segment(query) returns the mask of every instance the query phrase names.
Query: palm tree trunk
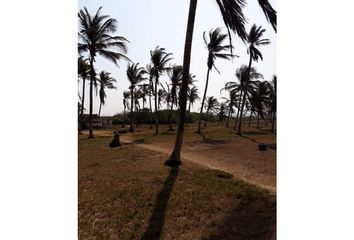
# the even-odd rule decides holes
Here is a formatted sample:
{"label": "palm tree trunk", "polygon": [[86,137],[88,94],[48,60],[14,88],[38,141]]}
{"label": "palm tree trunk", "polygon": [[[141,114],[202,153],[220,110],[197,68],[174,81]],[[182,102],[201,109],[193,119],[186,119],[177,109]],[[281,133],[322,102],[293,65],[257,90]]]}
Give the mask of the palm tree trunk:
{"label": "palm tree trunk", "polygon": [[158,100],[157,85],[159,77],[160,76],[156,75],[155,80],[155,135],[159,134],[158,133],[159,122],[158,121],[158,102],[157,102]]}
{"label": "palm tree trunk", "polygon": [[199,120],[197,132],[200,134],[201,134],[201,124],[203,109],[204,104],[206,97],[207,90],[208,86],[209,76],[210,70],[208,67],[206,82],[205,90],[204,93],[201,107],[200,111]]}
{"label": "palm tree trunk", "polygon": [[251,125],[252,115],[252,110],[250,113],[248,127],[252,126]]}
{"label": "palm tree trunk", "polygon": [[152,110],[151,97],[151,93],[149,94],[149,98],[150,112],[150,117],[149,115],[150,119],[150,129],[154,128],[153,127],[152,121],[153,123],[152,118],[152,114],[153,116]]}
{"label": "palm tree trunk", "polygon": [[229,106],[229,111],[228,116],[226,122],[226,127],[229,128],[229,121],[231,113],[232,107],[233,106]]}
{"label": "palm tree trunk", "polygon": [[134,104],[133,106],[134,99],[133,88],[131,88],[131,106],[130,121],[130,125],[129,132],[134,132],[133,118],[133,114]]}
{"label": "palm tree trunk", "polygon": [[126,127],[125,126],[125,117],[126,107],[124,103],[124,107],[123,118],[122,128]]}
{"label": "palm tree trunk", "polygon": [[258,111],[257,118],[257,129],[260,129],[259,120],[260,115]]}
{"label": "palm tree trunk", "polygon": [[235,121],[234,130],[235,132],[238,124],[239,115],[240,111],[240,105],[242,98],[242,94],[243,92],[241,88],[240,95],[238,105],[236,118]]}
{"label": "palm tree trunk", "polygon": [[173,131],[172,124],[172,117],[173,109],[174,97],[172,93],[172,99],[170,111],[169,118],[169,131]]}
{"label": "palm tree trunk", "polygon": [[207,127],[207,121],[209,114],[209,109],[207,109],[206,116],[206,118],[204,122],[204,128]]}
{"label": "palm tree trunk", "polygon": [[95,80],[95,74],[93,64],[93,59],[91,56],[90,63],[90,78],[91,76],[90,83],[90,98],[89,115],[89,137],[87,138],[94,138],[93,131],[92,121],[93,103],[93,83]]}
{"label": "palm tree trunk", "polygon": [[271,132],[274,133],[275,120],[276,114],[274,111],[273,114],[272,125]]}
{"label": "palm tree trunk", "polygon": [[102,104],[102,102],[100,100],[100,104],[98,117],[100,117],[101,110]]}
{"label": "palm tree trunk", "polygon": [[80,112],[80,119],[79,134],[82,134],[83,126],[83,114],[84,108],[85,92],[85,80],[87,79],[83,78],[83,87],[82,98],[82,102]]}
{"label": "palm tree trunk", "polygon": [[[191,102],[189,100],[188,114],[189,117],[190,115]],[[188,121],[190,120],[186,119],[186,125],[188,128]]]}
{"label": "palm tree trunk", "polygon": [[192,45],[195,16],[197,5],[197,0],[191,0],[190,3],[188,19],[186,35],[184,51],[183,70],[182,86],[180,92],[180,108],[178,128],[174,149],[169,159],[165,163],[166,165],[173,166],[177,166],[181,164],[180,157],[181,150],[183,142],[184,127],[184,123],[186,114],[186,109],[187,93],[189,76],[190,64]]}
{"label": "palm tree trunk", "polygon": [[250,72],[252,64],[252,53],[250,50],[250,57],[248,71],[248,75],[247,82],[245,88],[245,92],[243,97],[242,104],[240,112],[240,118],[238,126],[237,134],[239,135],[243,134],[241,132],[242,123],[242,119],[243,111],[245,105],[247,94],[248,85],[250,80]]}

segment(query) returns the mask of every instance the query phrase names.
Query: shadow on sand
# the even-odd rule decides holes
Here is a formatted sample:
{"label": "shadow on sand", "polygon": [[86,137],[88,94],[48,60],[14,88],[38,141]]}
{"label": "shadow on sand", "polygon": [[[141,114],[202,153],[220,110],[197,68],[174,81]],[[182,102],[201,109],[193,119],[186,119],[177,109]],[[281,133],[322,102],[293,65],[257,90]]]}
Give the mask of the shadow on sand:
{"label": "shadow on sand", "polygon": [[170,194],[172,190],[177,177],[179,171],[178,167],[175,167],[171,168],[170,172],[164,183],[163,187],[159,193],[156,200],[154,209],[149,222],[149,225],[146,230],[142,238],[140,239],[145,240],[156,240],[160,239],[165,216],[166,209],[170,196]]}
{"label": "shadow on sand", "polygon": [[215,139],[206,137],[203,133],[197,133],[203,137],[203,143],[214,144],[223,144],[227,143],[227,141],[222,139]]}

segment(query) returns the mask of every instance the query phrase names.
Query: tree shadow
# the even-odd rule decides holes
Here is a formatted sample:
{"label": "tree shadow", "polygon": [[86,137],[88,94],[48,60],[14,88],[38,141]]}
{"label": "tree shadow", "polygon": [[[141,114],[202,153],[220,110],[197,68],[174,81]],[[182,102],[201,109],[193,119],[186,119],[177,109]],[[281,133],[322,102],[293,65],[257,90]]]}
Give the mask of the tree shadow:
{"label": "tree shadow", "polygon": [[275,200],[258,200],[252,203],[237,203],[233,206],[233,210],[227,215],[221,224],[218,224],[217,230],[213,232],[202,238],[202,240],[222,240],[226,239],[233,240],[271,240],[276,239],[276,204]]}
{"label": "tree shadow", "polygon": [[215,139],[206,137],[203,133],[197,133],[203,137],[203,141],[202,141],[203,143],[214,144],[223,144],[227,143],[227,141],[222,139]]}
{"label": "tree shadow", "polygon": [[169,202],[170,195],[177,177],[179,169],[178,167],[172,167],[169,174],[164,183],[163,187],[159,193],[156,200],[155,205],[153,212],[149,221],[149,225],[146,230],[142,238],[140,239],[145,240],[156,240],[160,239],[166,211],[168,200]]}
{"label": "tree shadow", "polygon": [[259,144],[266,145],[269,149],[276,150],[276,143],[270,144],[266,144],[262,142],[256,140],[247,136],[243,135],[240,136],[244,138],[245,138],[255,143]]}

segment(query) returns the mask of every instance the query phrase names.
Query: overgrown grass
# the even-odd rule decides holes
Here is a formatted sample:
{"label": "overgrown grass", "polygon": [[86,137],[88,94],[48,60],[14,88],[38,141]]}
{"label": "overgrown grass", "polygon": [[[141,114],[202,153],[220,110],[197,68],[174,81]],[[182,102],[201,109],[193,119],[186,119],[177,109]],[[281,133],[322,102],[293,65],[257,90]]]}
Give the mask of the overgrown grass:
{"label": "overgrown grass", "polygon": [[108,145],[111,139],[107,137],[100,137],[88,140],[84,137],[79,137],[79,239],[86,239],[250,239],[275,239],[275,221],[276,209],[275,198],[266,191],[236,179],[230,174],[220,171],[205,169],[190,163],[185,163],[178,169],[171,169],[163,165],[166,156],[140,148],[134,144],[124,145],[120,148],[110,149]]}

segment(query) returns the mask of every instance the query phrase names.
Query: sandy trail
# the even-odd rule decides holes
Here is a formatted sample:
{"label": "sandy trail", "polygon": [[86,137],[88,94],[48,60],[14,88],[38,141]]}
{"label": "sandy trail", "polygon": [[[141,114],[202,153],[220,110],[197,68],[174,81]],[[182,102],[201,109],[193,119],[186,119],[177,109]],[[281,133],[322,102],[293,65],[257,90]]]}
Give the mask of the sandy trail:
{"label": "sandy trail", "polygon": [[[269,150],[265,152],[255,151],[257,144],[250,142],[241,146],[237,146],[237,143],[214,144],[205,144],[201,143],[195,144],[184,144],[182,151],[182,160],[193,162],[205,167],[212,169],[220,170],[231,173],[236,177],[250,183],[269,190],[272,194],[276,194],[275,150]],[[172,152],[173,145],[169,144],[146,144],[140,143],[135,146],[168,155]],[[134,138],[130,135],[121,135],[121,143],[133,143]]]}

